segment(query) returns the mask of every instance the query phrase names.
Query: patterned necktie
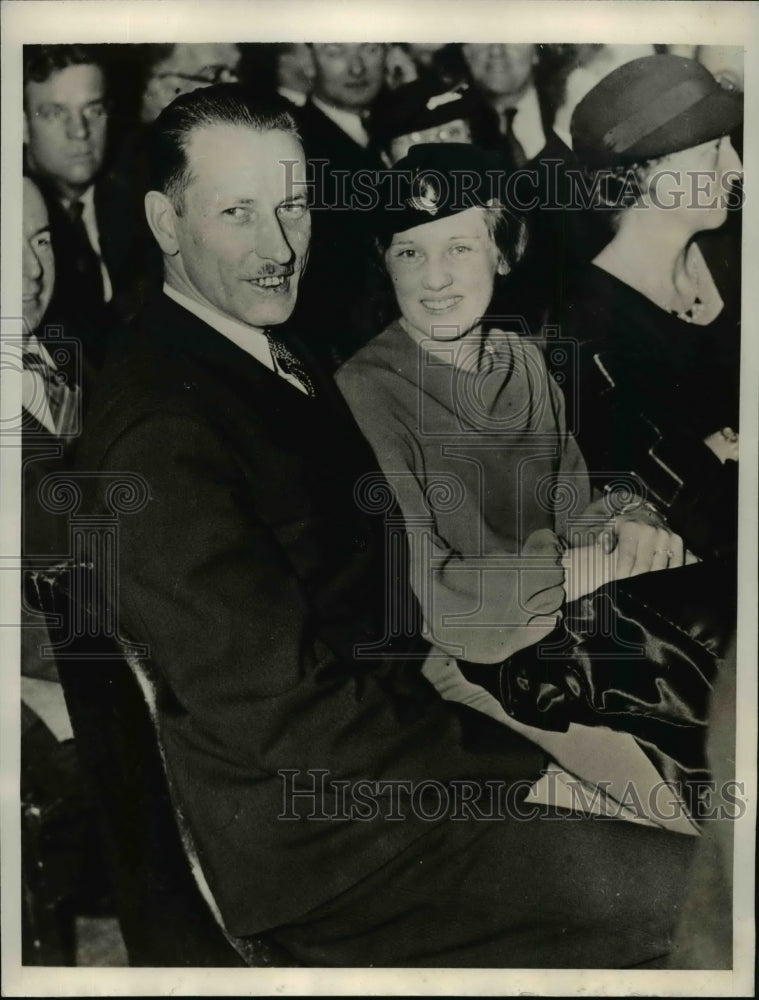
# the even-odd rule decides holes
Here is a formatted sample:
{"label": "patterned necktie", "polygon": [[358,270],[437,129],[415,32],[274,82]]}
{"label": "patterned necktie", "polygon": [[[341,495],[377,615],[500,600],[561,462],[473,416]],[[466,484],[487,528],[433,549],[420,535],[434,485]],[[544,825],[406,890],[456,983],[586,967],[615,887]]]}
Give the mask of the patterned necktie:
{"label": "patterned necktie", "polygon": [[[70,437],[79,425],[79,411],[80,391],[78,387],[67,386],[64,373],[50,367],[41,355],[31,351],[24,351],[22,357],[23,368],[37,378],[44,394],[44,399],[53,422],[55,435],[59,437]],[[43,414],[44,410],[43,400],[38,398],[33,394],[26,407],[39,423],[44,424]]]}
{"label": "patterned necktie", "polygon": [[504,143],[509,157],[514,168],[518,169],[524,166],[528,160],[524,149],[514,133],[513,128],[514,119],[518,110],[514,108],[510,108],[505,111],[504,120],[505,127],[504,136]]}
{"label": "patterned necktie", "polygon": [[275,365],[286,375],[298,381],[309,397],[315,397],[315,387],[303,364],[289,349],[282,341],[274,337],[271,332],[265,331]]}
{"label": "patterned necktie", "polygon": [[79,200],[74,200],[66,207],[71,224],[72,250],[72,262],[76,271],[79,288],[86,304],[104,305],[104,290],[100,259],[90,241],[83,218],[84,204]]}

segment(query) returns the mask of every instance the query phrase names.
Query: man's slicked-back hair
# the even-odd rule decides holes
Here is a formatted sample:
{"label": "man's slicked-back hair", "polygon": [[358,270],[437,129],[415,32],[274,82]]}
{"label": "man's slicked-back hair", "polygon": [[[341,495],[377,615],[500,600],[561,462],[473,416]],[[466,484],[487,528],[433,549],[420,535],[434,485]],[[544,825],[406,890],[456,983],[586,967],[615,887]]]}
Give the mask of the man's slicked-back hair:
{"label": "man's slicked-back hair", "polygon": [[[257,131],[282,131],[292,135],[300,142],[300,137],[295,120],[283,100],[276,98],[263,98],[253,95],[240,84],[227,83],[204,88],[179,96],[166,107],[149,127],[149,141],[148,145],[151,189],[161,192],[169,198],[177,214],[182,214],[184,193],[192,178],[186,152],[192,134],[195,130],[216,125],[242,126]],[[219,156],[224,157],[224,150],[219,148]]]}

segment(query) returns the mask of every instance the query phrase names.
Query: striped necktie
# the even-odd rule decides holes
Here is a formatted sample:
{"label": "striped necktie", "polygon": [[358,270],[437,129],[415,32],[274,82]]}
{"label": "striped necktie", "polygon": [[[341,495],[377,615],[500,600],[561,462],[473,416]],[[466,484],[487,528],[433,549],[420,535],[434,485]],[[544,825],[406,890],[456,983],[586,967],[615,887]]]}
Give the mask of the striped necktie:
{"label": "striped necktie", "polygon": [[272,335],[270,331],[265,331],[275,365],[286,375],[299,383],[309,397],[315,397],[315,387],[303,364],[289,349],[283,342]]}

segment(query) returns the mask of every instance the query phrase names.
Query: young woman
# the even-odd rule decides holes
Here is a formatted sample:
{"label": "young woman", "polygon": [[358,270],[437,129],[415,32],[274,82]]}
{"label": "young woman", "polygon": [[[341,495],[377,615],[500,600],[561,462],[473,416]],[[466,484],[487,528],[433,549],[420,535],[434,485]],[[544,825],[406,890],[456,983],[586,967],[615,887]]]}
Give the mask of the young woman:
{"label": "young woman", "polygon": [[[602,585],[634,576],[647,581],[694,560],[651,504],[610,490],[593,503],[584,459],[567,427],[562,393],[548,373],[539,346],[485,318],[496,282],[517,263],[525,241],[520,223],[498,203],[490,187],[500,173],[488,153],[464,144],[416,145],[396,167],[402,206],[388,206],[378,246],[397,302],[398,317],[338,371],[338,383],[400,504],[410,549],[413,586],[438,657],[429,659],[424,672],[444,697],[464,701],[492,715],[492,699],[483,699],[480,684],[495,695],[510,717],[541,728],[565,730],[570,722],[603,723],[643,738],[696,771],[700,765],[700,740],[724,612],[716,613],[717,626],[698,617],[710,603],[710,585],[683,568],[677,584],[618,595]],[[601,620],[608,612],[613,628],[604,628]]]}
{"label": "young woman", "polygon": [[604,500],[592,506],[585,462],[566,425],[562,393],[546,370],[539,346],[515,333],[483,322],[497,281],[518,261],[525,240],[521,223],[488,195],[493,166],[489,155],[470,145],[416,145],[397,166],[399,177],[411,171],[417,182],[404,211],[388,210],[380,247],[401,315],[342,367],[336,379],[400,501],[411,546],[416,592],[433,640],[443,649],[466,661],[496,663],[551,632],[566,600],[578,597],[616,578],[683,564],[683,545],[647,507],[609,519],[614,510]]}

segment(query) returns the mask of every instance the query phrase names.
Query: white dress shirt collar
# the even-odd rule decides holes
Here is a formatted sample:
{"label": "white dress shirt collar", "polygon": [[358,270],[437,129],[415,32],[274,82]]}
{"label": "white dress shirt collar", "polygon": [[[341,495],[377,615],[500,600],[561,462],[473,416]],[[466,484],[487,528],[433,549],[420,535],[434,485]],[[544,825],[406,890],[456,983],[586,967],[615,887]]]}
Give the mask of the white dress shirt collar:
{"label": "white dress shirt collar", "polygon": [[307,102],[307,94],[289,87],[281,86],[277,88],[277,93],[298,107],[302,107]]}
{"label": "white dress shirt collar", "polygon": [[541,111],[536,88],[532,86],[523,94],[515,105],[516,113],[513,120],[512,129],[514,135],[523,148],[528,160],[534,158],[544,146],[546,139],[542,124]]}
{"label": "white dress shirt collar", "polygon": [[361,117],[358,113],[336,108],[326,103],[316,96],[312,96],[311,99],[314,105],[355,142],[365,149],[369,143],[369,136],[365,128]]}
{"label": "white dress shirt collar", "polygon": [[263,365],[303,392],[308,392],[297,378],[284,372],[278,367],[273,359],[269,342],[263,330],[243,323],[222,314],[213,309],[198,302],[164,282],[163,291],[168,297],[222,335]]}

